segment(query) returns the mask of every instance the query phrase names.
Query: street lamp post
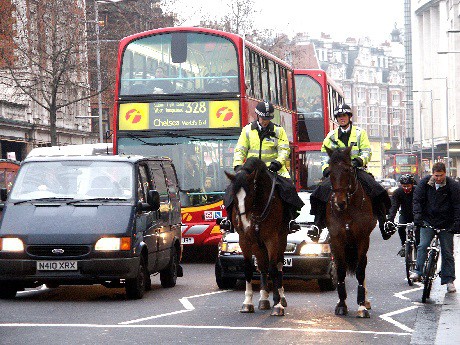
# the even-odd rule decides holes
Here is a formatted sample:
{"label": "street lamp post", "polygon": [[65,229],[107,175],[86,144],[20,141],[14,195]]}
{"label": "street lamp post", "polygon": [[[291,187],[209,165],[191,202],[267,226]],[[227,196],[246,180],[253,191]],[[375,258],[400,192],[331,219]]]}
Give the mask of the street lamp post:
{"label": "street lamp post", "polygon": [[445,93],[446,105],[446,131],[447,129],[446,136],[446,146],[447,166],[446,164],[447,175],[450,176],[450,148],[449,127],[449,97],[448,84],[448,78],[446,77],[436,77],[432,78],[423,78],[426,80],[434,80],[438,79],[439,80],[444,79],[445,81],[445,89],[446,95]]}
{"label": "street lamp post", "polygon": [[[431,126],[431,154],[432,164],[434,164],[434,126],[433,107],[433,101],[432,90],[412,90],[413,93],[428,92],[430,93],[430,106]],[[420,112],[420,121],[422,120],[421,113],[421,109]]]}

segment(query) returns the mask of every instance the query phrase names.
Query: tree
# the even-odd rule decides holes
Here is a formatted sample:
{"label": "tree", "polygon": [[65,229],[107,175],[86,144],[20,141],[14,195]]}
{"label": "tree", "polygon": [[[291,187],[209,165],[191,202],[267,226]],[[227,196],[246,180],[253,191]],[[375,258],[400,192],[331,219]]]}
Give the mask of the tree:
{"label": "tree", "polygon": [[57,145],[57,128],[56,123],[58,114],[62,116],[65,121],[83,111],[85,116],[89,109],[89,102],[81,102],[90,98],[91,94],[88,83],[88,70],[87,59],[85,9],[80,0],[1,0],[0,17],[13,19],[0,22],[0,31],[4,37],[0,42],[0,61],[6,78],[4,83],[14,87],[17,94],[24,94],[34,103],[45,110],[49,116],[51,145]]}
{"label": "tree", "polygon": [[234,33],[238,34],[243,35],[253,29],[252,28],[253,18],[255,13],[254,8],[254,0],[234,0],[227,4],[230,10],[230,14],[224,16],[224,22],[229,24],[229,30]]}

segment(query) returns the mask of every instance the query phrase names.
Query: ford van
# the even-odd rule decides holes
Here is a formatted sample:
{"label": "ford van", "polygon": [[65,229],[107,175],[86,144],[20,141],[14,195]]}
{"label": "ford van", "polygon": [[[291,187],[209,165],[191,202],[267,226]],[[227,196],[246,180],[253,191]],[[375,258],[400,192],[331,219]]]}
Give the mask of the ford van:
{"label": "ford van", "polygon": [[23,161],[11,191],[2,190],[0,208],[4,210],[0,224],[0,298],[13,298],[18,291],[45,284],[49,287],[64,285],[101,284],[107,287],[124,287],[128,298],[139,299],[151,288],[150,274],[159,273],[162,287],[175,287],[177,277],[183,275],[180,264],[181,252],[181,222],[179,192],[174,165],[169,158],[146,158],[141,156],[94,155],[90,156],[33,156]]}

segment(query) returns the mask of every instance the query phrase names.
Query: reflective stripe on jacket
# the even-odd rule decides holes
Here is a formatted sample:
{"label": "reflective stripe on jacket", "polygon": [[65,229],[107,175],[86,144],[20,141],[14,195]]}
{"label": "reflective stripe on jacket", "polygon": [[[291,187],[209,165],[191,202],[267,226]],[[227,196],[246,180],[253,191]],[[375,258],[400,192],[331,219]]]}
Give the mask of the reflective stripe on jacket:
{"label": "reflective stripe on jacket", "polygon": [[[352,146],[351,159],[358,157],[363,160],[363,166],[367,165],[371,159],[372,154],[369,140],[366,131],[359,127],[352,125],[349,139],[348,146]],[[324,140],[321,150],[322,152],[326,152],[325,147],[332,149],[348,147],[339,139],[339,132],[340,128],[337,129],[330,131]],[[326,169],[329,165],[328,162],[329,158],[326,153],[322,158],[322,170]]]}
{"label": "reflective stripe on jacket", "polygon": [[288,161],[290,152],[289,143],[286,132],[283,127],[274,124],[270,122],[268,126],[268,131],[274,133],[274,136],[265,137],[262,141],[262,146],[260,138],[257,121],[254,121],[243,128],[240,136],[234,151],[233,167],[240,165],[243,165],[246,159],[251,157],[255,157],[259,158],[259,151],[260,153],[260,159],[265,162],[268,167],[273,160],[278,161],[282,166],[278,173],[282,177],[291,178],[285,164]]}

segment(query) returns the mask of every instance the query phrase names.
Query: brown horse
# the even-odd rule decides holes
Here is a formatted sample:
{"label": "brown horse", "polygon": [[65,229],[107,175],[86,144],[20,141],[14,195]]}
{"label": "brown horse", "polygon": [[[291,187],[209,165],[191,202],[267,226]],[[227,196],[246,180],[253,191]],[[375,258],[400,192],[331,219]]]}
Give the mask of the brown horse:
{"label": "brown horse", "polygon": [[329,158],[330,180],[332,187],[332,193],[327,206],[326,217],[326,222],[331,238],[331,248],[337,269],[338,281],[337,288],[339,300],[335,310],[335,315],[348,315],[348,309],[345,301],[347,297],[345,282],[346,273],[355,274],[358,281],[357,301],[359,306],[357,316],[364,318],[369,317],[370,303],[366,300],[365,273],[367,262],[367,252],[369,248],[370,235],[376,224],[376,220],[373,215],[371,201],[357,178],[355,169],[351,163],[350,153],[352,148],[331,150],[326,148]]}
{"label": "brown horse", "polygon": [[244,271],[246,283],[245,299],[241,311],[246,314],[254,312],[252,283],[253,275],[253,254],[257,260],[257,265],[261,276],[260,289],[259,310],[270,310],[269,293],[267,275],[269,275],[273,283],[273,311],[271,315],[284,316],[284,309],[287,305],[284,294],[282,269],[289,225],[288,221],[283,220],[283,204],[275,185],[276,176],[271,176],[264,162],[257,158],[252,157],[247,160],[242,168],[235,174],[225,173],[231,181],[231,190],[234,202],[234,207],[231,220],[239,236],[239,242],[244,258]]}

